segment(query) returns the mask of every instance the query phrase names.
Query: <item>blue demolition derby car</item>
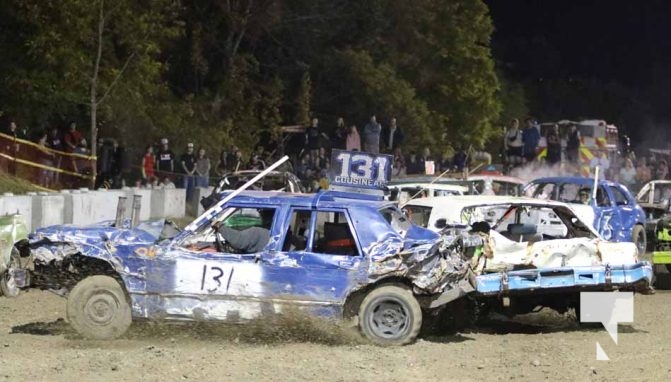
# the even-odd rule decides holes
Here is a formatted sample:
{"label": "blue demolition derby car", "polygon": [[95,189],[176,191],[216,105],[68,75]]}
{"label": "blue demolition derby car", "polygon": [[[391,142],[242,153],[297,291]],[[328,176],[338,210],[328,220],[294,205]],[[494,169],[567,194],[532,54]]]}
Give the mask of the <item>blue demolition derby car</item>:
{"label": "blue demolition derby car", "polygon": [[[465,296],[481,295],[489,300],[495,295],[507,298],[516,294],[532,294],[542,283],[550,300],[565,287],[574,293],[578,284],[573,275],[551,275],[544,269],[542,277],[533,279],[517,270],[502,273],[495,279],[490,275],[474,276],[467,256],[484,244],[477,233],[454,235],[436,233],[412,224],[396,205],[375,194],[361,193],[362,189],[375,189],[389,181],[389,158],[362,153],[334,152],[333,159],[334,180],[339,190],[307,194],[242,190],[257,181],[256,176],[240,189],[222,194],[216,204],[181,231],[165,221],[134,226],[103,223],[87,227],[57,226],[39,229],[3,262],[2,292],[10,297],[27,288],[47,289],[67,297],[67,319],[76,331],[87,338],[110,339],[123,335],[135,319],[243,322],[280,315],[297,310],[321,317],[353,320],[368,340],[381,345],[399,345],[412,342],[419,333],[423,323]],[[595,280],[601,280],[600,272],[605,272],[610,286],[620,283],[647,287],[652,271],[618,281],[610,271],[592,271]],[[553,279],[552,285],[545,285],[541,279]],[[601,284],[590,283],[591,291]],[[266,170],[272,171],[280,162]]]}
{"label": "blue demolition derby car", "polygon": [[592,222],[594,227],[606,240],[618,242],[634,242],[639,249],[639,256],[644,256],[646,249],[646,233],[645,229],[646,217],[645,212],[627,188],[618,183],[605,180],[599,180],[594,191],[594,179],[579,177],[547,177],[534,180],[525,186],[524,191],[527,196],[539,199],[548,199],[568,203],[584,221]]}

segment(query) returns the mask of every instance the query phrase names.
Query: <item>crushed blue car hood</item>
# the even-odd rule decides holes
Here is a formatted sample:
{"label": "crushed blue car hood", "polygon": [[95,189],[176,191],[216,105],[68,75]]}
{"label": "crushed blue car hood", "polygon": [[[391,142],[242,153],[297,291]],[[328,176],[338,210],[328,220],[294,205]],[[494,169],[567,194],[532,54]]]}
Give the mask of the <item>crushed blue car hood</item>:
{"label": "crushed blue car hood", "polygon": [[158,240],[165,224],[165,220],[158,220],[139,224],[136,228],[130,228],[129,222],[125,221],[121,228],[114,227],[114,221],[108,221],[86,226],[68,225],[58,225],[40,228],[29,236],[30,242],[47,239],[53,242],[82,242],[93,243],[103,241],[109,241],[115,244],[126,244],[153,243]]}

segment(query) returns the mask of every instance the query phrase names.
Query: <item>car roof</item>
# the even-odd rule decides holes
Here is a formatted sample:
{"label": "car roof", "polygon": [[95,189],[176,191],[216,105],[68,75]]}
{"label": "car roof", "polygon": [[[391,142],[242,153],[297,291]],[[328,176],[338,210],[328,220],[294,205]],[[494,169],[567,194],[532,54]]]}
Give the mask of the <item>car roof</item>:
{"label": "car roof", "polygon": [[[355,206],[357,208],[365,208],[378,209],[389,206],[394,206],[396,203],[387,201],[375,195],[369,195],[350,192],[334,191],[321,191],[317,193],[307,194],[276,191],[243,191],[231,199],[230,203],[237,204],[262,205],[277,205],[277,206],[289,204],[293,206],[311,208],[338,208]],[[222,193],[220,199],[222,199],[234,191],[227,191]]]}
{"label": "car roof", "polygon": [[532,205],[553,207],[558,206],[567,206],[567,204],[562,202],[532,198],[507,196],[489,195],[468,195],[458,196],[442,196],[413,199],[405,205],[411,205],[432,207],[439,203],[444,203],[447,201],[456,209],[460,210],[468,206],[505,204],[520,205]]}
{"label": "car roof", "polygon": [[406,187],[411,188],[420,188],[418,187],[427,188],[436,188],[440,189],[466,192],[469,190],[468,187],[453,183],[444,183],[436,182],[432,183],[428,182],[410,182],[406,183],[389,184],[388,188],[402,188]]}
{"label": "car roof", "polygon": [[650,184],[671,184],[671,180],[652,180],[644,185],[644,186]]}
{"label": "car roof", "polygon": [[525,181],[520,178],[502,175],[486,174],[482,174],[478,175],[469,175],[468,180],[470,181],[474,181],[490,179],[495,181],[508,182],[510,183],[525,184]]}
{"label": "car roof", "polygon": [[[227,173],[222,176],[223,178],[227,177],[240,176],[252,176],[257,175],[263,171],[261,170],[242,170],[240,171]],[[275,176],[289,174],[294,175],[290,172],[284,171],[272,171],[267,174],[267,176]]]}
{"label": "car roof", "polygon": [[[548,177],[538,178],[533,180],[528,184],[551,183],[573,183],[583,185],[593,185],[594,181],[594,178],[581,177],[575,176],[562,176],[560,177]],[[617,185],[619,184],[608,180],[600,180],[597,182],[601,185]]]}

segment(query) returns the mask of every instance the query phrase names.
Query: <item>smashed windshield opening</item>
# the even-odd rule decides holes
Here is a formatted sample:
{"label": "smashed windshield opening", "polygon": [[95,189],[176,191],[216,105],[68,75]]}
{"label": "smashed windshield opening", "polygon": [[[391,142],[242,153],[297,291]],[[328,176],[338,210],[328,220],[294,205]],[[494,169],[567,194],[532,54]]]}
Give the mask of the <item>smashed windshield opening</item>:
{"label": "smashed windshield opening", "polygon": [[428,227],[430,215],[431,215],[432,207],[425,206],[409,205],[405,205],[403,210],[410,221],[415,224],[422,227]]}
{"label": "smashed windshield opening", "polygon": [[472,225],[473,223],[485,221],[492,225],[499,221],[499,220],[508,209],[509,205],[491,205],[489,206],[473,206],[464,208],[461,213],[461,223]]}
{"label": "smashed windshield opening", "polygon": [[[386,207],[380,210],[380,212],[385,219],[392,227],[396,232],[404,236],[410,228],[412,224],[410,220],[397,208],[393,207]],[[424,224],[423,227],[427,227]]]}

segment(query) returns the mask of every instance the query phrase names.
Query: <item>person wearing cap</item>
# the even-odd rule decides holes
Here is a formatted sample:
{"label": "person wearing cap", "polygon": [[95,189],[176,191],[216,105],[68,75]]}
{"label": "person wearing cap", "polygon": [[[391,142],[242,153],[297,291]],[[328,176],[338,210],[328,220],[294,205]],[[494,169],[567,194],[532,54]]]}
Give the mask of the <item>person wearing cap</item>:
{"label": "person wearing cap", "polygon": [[182,155],[180,159],[182,175],[183,186],[186,190],[186,196],[187,200],[190,200],[194,190],[195,186],[195,178],[196,162],[196,158],[194,154],[194,143],[188,143],[186,152]]}
{"label": "person wearing cap", "polygon": [[581,204],[588,205],[590,202],[590,189],[588,188],[581,188],[579,191],[579,200]]}
{"label": "person wearing cap", "polygon": [[175,155],[170,149],[168,139],[162,137],[161,142],[161,147],[158,152],[156,158],[156,163],[157,175],[160,179],[164,179],[166,177],[171,177],[174,172],[174,161]]}

